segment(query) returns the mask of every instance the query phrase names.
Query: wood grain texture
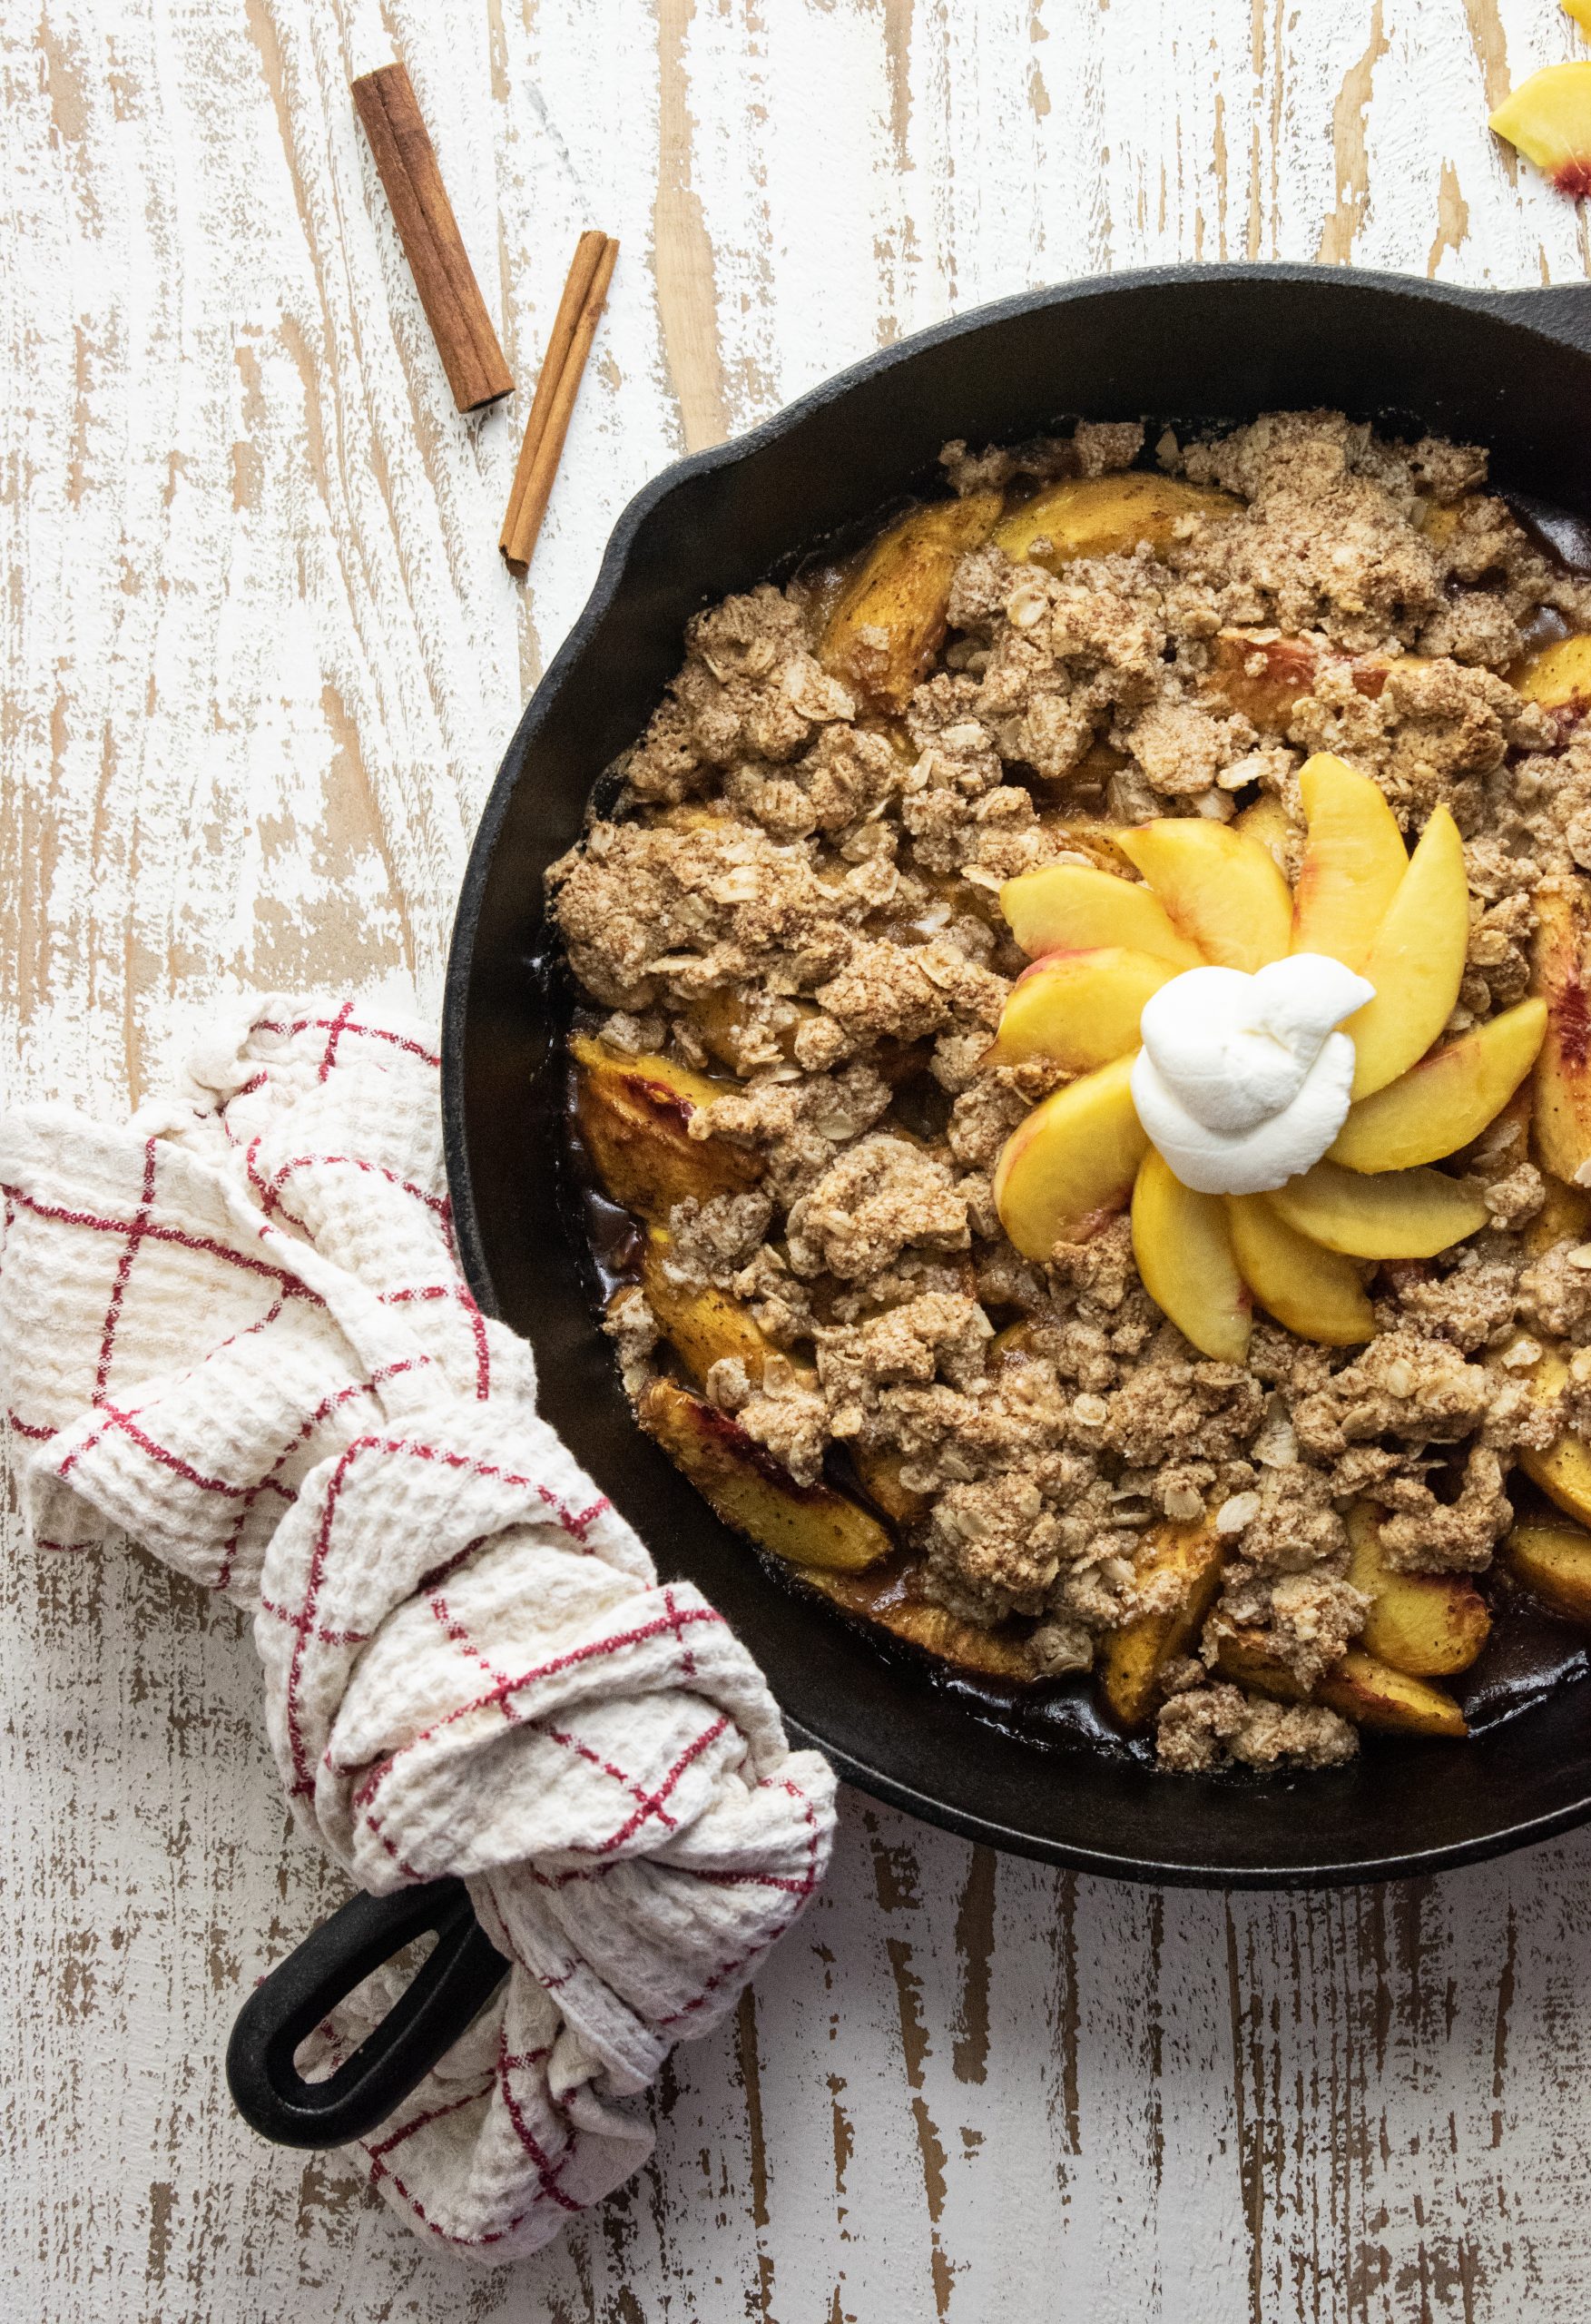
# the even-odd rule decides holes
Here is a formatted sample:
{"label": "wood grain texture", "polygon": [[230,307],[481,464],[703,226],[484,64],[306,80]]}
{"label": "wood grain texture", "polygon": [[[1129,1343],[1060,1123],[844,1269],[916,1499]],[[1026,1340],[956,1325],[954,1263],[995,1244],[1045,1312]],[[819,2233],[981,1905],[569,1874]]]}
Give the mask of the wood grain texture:
{"label": "wood grain texture", "polygon": [[[0,19],[0,527],[5,687],[0,734],[0,1059],[6,1091],[114,1108],[157,1078],[215,992],[243,980],[397,980],[435,1005],[462,852],[522,695],[576,613],[624,499],[682,448],[741,428],[879,342],[1030,281],[1183,256],[1316,258],[1510,284],[1579,275],[1590,259],[1583,220],[1487,134],[1486,107],[1533,67],[1586,52],[1552,0],[45,0]],[[549,2319],[549,2324],[885,2324],[1057,2316],[1109,2323],[1579,2323],[1591,2262],[1582,2160],[1591,2014],[1590,1836],[1419,1886],[1297,1899],[1144,1893],[994,1857],[852,1797],[829,1889],[722,2032],[679,2053],[655,2095],[660,2142],[649,2171],[534,2264],[480,2276],[404,2237],[339,2162],[260,2148],[228,2112],[219,2060],[241,1994],[333,1902],[335,1884],[288,1831],[260,1733],[251,1648],[236,1618],[137,1558],[40,1562],[11,1523],[0,1580],[0,1848],[9,1925],[0,2032],[6,2315],[65,2324]],[[349,78],[398,53],[409,67],[475,269],[517,379],[533,383],[576,233],[598,222],[625,246],[528,587],[505,575],[495,545],[528,398],[459,420],[348,99]]]}

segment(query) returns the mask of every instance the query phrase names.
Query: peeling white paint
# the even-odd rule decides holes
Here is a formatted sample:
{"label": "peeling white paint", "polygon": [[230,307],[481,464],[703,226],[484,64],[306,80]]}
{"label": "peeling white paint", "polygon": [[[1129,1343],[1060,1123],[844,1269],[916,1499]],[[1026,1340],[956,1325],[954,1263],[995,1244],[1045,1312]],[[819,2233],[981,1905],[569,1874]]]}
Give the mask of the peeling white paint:
{"label": "peeling white paint", "polygon": [[[1181,257],[1324,257],[1508,284],[1587,271],[1585,221],[1488,136],[1488,90],[1588,48],[1552,0],[46,0],[0,23],[0,553],[5,687],[0,736],[0,1080],[115,1109],[230,980],[400,980],[436,1000],[462,851],[524,692],[578,611],[619,507],[683,444],[682,397],[741,428],[884,340],[1033,281]],[[399,2234],[337,2167],[258,2147],[229,2113],[218,2066],[241,1995],[333,1900],[322,1869],[284,1830],[235,1618],[139,1561],[40,1563],[12,1547],[0,1573],[0,1853],[12,1925],[2,2045],[9,2314],[80,2319],[843,2319],[1086,2316],[1098,2324],[1400,2324],[1409,2317],[1578,2324],[1591,2256],[1581,2185],[1591,1966],[1582,1839],[1414,1889],[1300,1901],[1147,1895],[1002,1862],[855,1799],[830,1887],[729,2033],[677,2055],[649,2174],[538,2263],[479,2282]],[[346,94],[349,76],[397,51],[408,64],[522,393],[467,424],[454,413]],[[619,268],[529,586],[506,577],[495,546],[529,389],[578,231],[594,223],[621,238]],[[696,210],[659,193],[663,59]],[[656,288],[653,219],[687,235]]]}

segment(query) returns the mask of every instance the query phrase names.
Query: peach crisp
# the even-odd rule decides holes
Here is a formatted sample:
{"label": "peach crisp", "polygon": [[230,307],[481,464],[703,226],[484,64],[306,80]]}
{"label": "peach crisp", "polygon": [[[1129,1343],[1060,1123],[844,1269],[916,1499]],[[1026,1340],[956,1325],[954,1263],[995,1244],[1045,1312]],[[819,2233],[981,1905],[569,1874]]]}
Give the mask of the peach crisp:
{"label": "peach crisp", "polygon": [[1092,1687],[1105,1720],[1178,1771],[1341,1763],[1365,1730],[1459,1738],[1490,1632],[1515,1618],[1591,1623],[1591,580],[1567,568],[1487,485],[1483,452],[1307,412],[1189,438],[1112,421],[1011,450],[945,452],[946,490],[923,499],[850,559],[727,599],[691,623],[683,667],[619,773],[619,801],[548,873],[552,909],[580,995],[570,1049],[582,1168],[634,1222],[605,1319],[639,1419],[724,1519],[845,1615],[1012,1700]]}

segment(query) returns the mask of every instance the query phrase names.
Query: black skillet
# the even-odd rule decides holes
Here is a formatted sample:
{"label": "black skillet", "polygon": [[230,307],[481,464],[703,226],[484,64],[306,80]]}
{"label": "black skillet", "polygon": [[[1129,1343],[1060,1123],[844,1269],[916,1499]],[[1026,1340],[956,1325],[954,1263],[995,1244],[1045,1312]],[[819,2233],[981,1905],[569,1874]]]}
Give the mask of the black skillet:
{"label": "black skillet", "polygon": [[[443,1101],[448,1174],[464,1264],[476,1296],[533,1343],[545,1415],[646,1539],[663,1573],[690,1577],[722,1610],[761,1665],[791,1728],[869,1792],[973,1838],[1098,1874],[1183,1885],[1300,1887],[1419,1874],[1537,1841],[1591,1817],[1591,1688],[1569,1683],[1462,1744],[1370,1742],[1352,1768],[1301,1780],[1165,1779],[1138,1758],[1063,1735],[1041,1746],[923,1667],[893,1656],[775,1578],[636,1427],[594,1316],[591,1265],[567,1200],[558,981],[548,975],[541,874],[572,842],[602,771],[638,734],[681,659],[683,625],[699,607],[771,575],[934,480],[942,443],[1015,441],[1075,417],[1240,419],[1265,409],[1328,407],[1490,447],[1496,484],[1591,519],[1591,283],[1515,292],[1468,292],[1392,276],[1297,267],[1233,266],[1156,271],[1057,286],[984,308],[875,354],[737,441],[675,465],[633,499],[616,527],[590,601],[522,717],[486,807],[463,885],[447,984]],[[267,2136],[322,2145],[368,2129],[414,2085],[503,1974],[453,1883],[433,1898],[355,1899],[261,1986],[239,2020],[228,2064],[241,2110]],[[358,2056],[317,2095],[292,2071],[291,2048],[330,2003],[423,1924],[446,1927],[420,1977]]]}

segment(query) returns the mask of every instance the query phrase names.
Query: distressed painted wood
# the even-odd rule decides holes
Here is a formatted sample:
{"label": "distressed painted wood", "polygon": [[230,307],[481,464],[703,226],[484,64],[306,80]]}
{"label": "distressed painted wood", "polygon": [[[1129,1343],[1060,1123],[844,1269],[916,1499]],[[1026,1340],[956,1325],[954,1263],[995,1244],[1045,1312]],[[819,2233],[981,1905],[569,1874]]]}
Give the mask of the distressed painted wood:
{"label": "distressed painted wood", "polygon": [[[575,614],[622,502],[673,452],[738,429],[880,341],[1034,281],[1182,256],[1290,256],[1509,283],[1576,276],[1591,262],[1585,222],[1488,137],[1487,102],[1577,39],[1551,0],[44,0],[0,19],[0,494],[5,675],[0,772],[0,1064],[6,1089],[114,1108],[155,1080],[215,992],[240,980],[398,980],[435,1003],[462,851],[522,694]],[[338,2163],[259,2148],[229,2115],[218,2062],[240,1995],[332,1903],[336,1886],[287,1830],[259,1728],[251,1649],[236,1619],[136,1558],[39,1563],[12,1528],[0,1573],[0,1849],[7,1920],[0,2053],[5,2313],[64,2323],[446,2319],[869,2324],[1043,2316],[1189,2324],[1580,2319],[1591,2263],[1583,2163],[1591,2018],[1590,1837],[1420,1886],[1294,1900],[1144,1893],[995,1858],[853,1797],[830,1888],[722,2035],[681,2052],[656,2097],[660,2145],[649,2171],[536,2263],[483,2276],[408,2240]],[[620,271],[529,586],[508,580],[495,548],[526,398],[471,423],[457,419],[347,98],[349,78],[397,51],[408,64],[512,368],[529,383],[578,230],[597,223],[622,238]]]}

